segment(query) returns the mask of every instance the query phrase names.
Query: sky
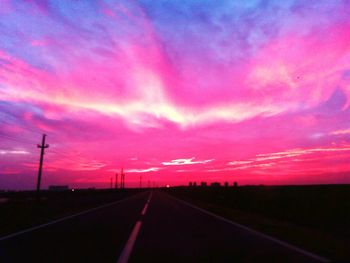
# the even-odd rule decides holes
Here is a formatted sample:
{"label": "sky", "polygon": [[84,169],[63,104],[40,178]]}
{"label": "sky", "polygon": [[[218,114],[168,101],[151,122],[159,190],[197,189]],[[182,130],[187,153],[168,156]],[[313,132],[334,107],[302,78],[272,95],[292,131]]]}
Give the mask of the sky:
{"label": "sky", "polygon": [[350,0],[344,0],[248,0],[227,1],[205,0],[72,1],[68,0],[0,0],[0,189],[35,189],[40,150],[37,146],[45,132],[49,148],[45,150],[42,185],[45,189],[50,185],[68,185],[72,187],[109,187],[111,178],[124,167],[127,187],[137,187],[141,177],[143,186],[186,185],[191,181],[222,182],[265,185],[350,183],[350,15]]}

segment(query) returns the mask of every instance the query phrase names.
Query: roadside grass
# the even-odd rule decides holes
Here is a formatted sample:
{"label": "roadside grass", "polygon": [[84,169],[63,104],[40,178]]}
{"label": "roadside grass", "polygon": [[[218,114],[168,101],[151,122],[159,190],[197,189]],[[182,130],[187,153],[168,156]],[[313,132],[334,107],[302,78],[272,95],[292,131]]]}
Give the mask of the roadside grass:
{"label": "roadside grass", "polygon": [[[214,213],[294,245],[338,262],[350,262],[350,231],[349,209],[350,191],[350,186],[296,186],[256,187],[252,187],[204,188],[199,187],[193,188],[174,188],[167,191],[180,199],[185,200]],[[317,202],[317,200],[325,200],[329,198],[329,202]],[[335,205],[331,203],[335,200],[339,200]],[[311,222],[319,217],[316,223]]]}

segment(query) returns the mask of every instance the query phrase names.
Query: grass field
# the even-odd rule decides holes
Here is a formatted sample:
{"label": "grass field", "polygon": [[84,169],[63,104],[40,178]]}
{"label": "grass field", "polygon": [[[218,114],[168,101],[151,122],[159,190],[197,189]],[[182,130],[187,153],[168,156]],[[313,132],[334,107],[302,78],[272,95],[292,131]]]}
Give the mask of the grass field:
{"label": "grass field", "polygon": [[318,186],[256,186],[232,187],[186,187],[169,189],[170,193],[204,208],[260,231],[271,235],[319,254],[341,262],[350,262],[350,185],[320,185]]}
{"label": "grass field", "polygon": [[43,191],[41,194],[40,200],[37,200],[35,192],[27,192],[5,193],[0,196],[0,236],[1,236],[33,226],[40,224],[85,210],[91,208],[125,198],[141,191],[137,189],[117,190],[119,191],[109,190],[77,190],[73,192],[69,191],[57,192]]}

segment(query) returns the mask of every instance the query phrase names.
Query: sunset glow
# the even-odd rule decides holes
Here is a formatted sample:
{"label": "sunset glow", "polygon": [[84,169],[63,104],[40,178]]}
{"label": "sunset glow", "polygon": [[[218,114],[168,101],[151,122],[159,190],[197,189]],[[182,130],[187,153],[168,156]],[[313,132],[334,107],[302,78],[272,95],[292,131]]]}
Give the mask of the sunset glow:
{"label": "sunset glow", "polygon": [[350,2],[345,0],[299,1],[295,0],[277,1],[153,1],[149,0],[127,1],[22,1],[0,0],[0,189],[34,189],[38,166],[39,154],[38,144],[43,133],[47,134],[47,142],[51,146],[46,150],[42,185],[67,184],[72,187],[108,187],[111,177],[124,166],[127,187],[138,186],[141,173],[146,186],[148,181],[161,186],[186,184],[190,181],[214,181],[244,184],[305,184],[350,183]]}

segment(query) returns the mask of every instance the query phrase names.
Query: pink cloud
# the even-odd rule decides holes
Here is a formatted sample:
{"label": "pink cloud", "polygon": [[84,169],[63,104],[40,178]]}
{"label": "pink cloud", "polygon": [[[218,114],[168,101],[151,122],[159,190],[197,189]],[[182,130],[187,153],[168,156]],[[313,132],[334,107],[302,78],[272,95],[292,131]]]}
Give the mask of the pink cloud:
{"label": "pink cloud", "polygon": [[194,160],[197,158],[193,157],[192,158],[178,159],[172,160],[168,162],[162,162],[163,165],[168,166],[177,165],[175,166],[182,165],[186,165],[201,164],[205,164],[214,161],[214,159],[204,160]]}
{"label": "pink cloud", "polygon": [[345,129],[343,130],[339,130],[331,132],[331,135],[346,135],[350,134],[350,129]]}
{"label": "pink cloud", "polygon": [[[277,6],[275,12],[257,10],[257,18],[252,22],[243,11],[238,22],[232,21],[229,7],[218,5],[212,10],[202,9],[207,16],[200,16],[190,8],[189,3],[173,7],[176,14],[164,12],[165,6],[155,4],[150,8],[137,2],[98,4],[95,11],[88,3],[83,16],[76,12],[77,19],[73,21],[70,6],[59,11],[45,2],[33,1],[19,9],[11,9],[17,4],[6,1],[0,12],[6,24],[0,33],[6,44],[0,46],[0,145],[6,165],[1,162],[0,171],[18,166],[22,174],[29,174],[25,180],[30,186],[37,169],[38,150],[36,146],[45,131],[50,147],[45,154],[45,167],[49,182],[72,182],[77,185],[108,185],[112,173],[124,166],[130,185],[137,185],[140,172],[151,179],[163,183],[181,184],[193,179],[214,180],[238,180],[248,183],[314,182],[319,175],[322,181],[335,181],[348,182],[347,178],[340,179],[350,168],[345,162],[348,157],[348,135],[350,83],[350,28],[343,4],[321,5],[315,8]],[[32,154],[8,154],[19,149]],[[11,12],[16,19],[11,22]],[[329,12],[340,16],[329,16]],[[332,180],[335,173],[338,179]]]}

